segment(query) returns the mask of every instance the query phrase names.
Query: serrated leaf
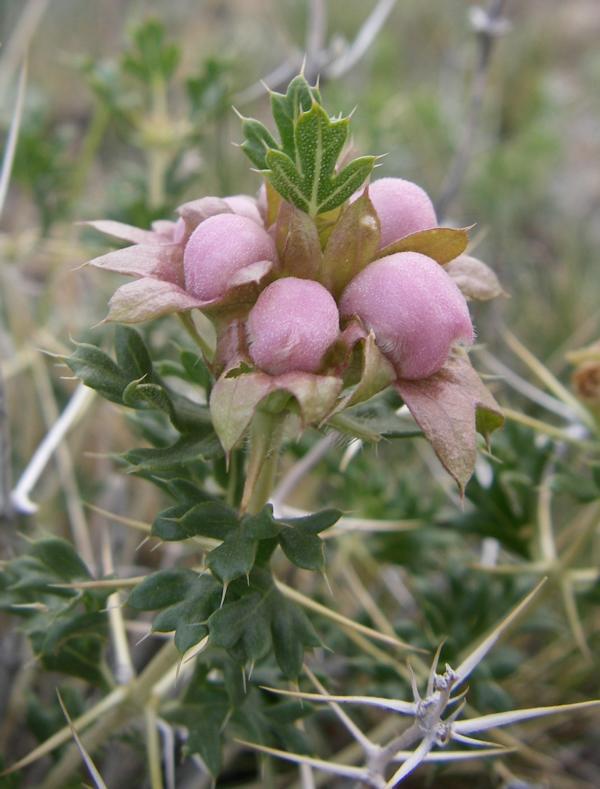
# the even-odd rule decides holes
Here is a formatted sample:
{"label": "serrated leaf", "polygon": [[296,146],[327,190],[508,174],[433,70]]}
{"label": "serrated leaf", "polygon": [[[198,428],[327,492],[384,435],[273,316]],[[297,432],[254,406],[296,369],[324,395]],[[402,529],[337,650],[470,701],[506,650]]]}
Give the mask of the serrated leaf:
{"label": "serrated leaf", "polygon": [[314,101],[321,103],[321,96],[317,88],[309,84],[303,75],[297,75],[289,84],[285,95],[275,92],[271,93],[271,107],[273,118],[277,126],[281,140],[281,148],[292,160],[296,161],[296,148],[295,129],[299,118],[302,113],[310,110]]}
{"label": "serrated leaf", "polygon": [[334,226],[325,248],[322,266],[322,282],[335,296],[339,296],[348,283],[374,259],[380,244],[380,224],[378,216],[366,190],[361,196],[345,208],[341,216]]}
{"label": "serrated leaf", "polygon": [[318,279],[321,268],[321,259],[322,255],[317,228],[313,219],[289,203],[282,201],[277,219],[276,230],[276,241],[281,269],[284,274],[289,276],[312,279]]}
{"label": "serrated leaf", "polygon": [[468,228],[459,229],[439,227],[417,232],[397,240],[385,247],[377,253],[376,257],[381,258],[395,253],[411,251],[423,254],[443,265],[456,258],[464,252],[468,244]]}
{"label": "serrated leaf", "polygon": [[63,357],[65,361],[76,376],[87,386],[97,391],[106,399],[120,404],[122,400],[122,393],[130,381],[109,356],[95,346],[87,343],[77,343],[76,350],[69,357]]}
{"label": "serrated leaf", "polygon": [[222,454],[221,447],[217,438],[213,433],[199,438],[192,435],[183,436],[171,446],[163,448],[142,448],[128,451],[121,456],[132,467],[128,470],[133,472],[146,471],[157,471],[174,468],[198,461],[215,458]]}
{"label": "serrated leaf", "polygon": [[476,455],[476,431],[481,430],[487,438],[491,432],[503,423],[503,418],[499,407],[472,367],[465,352],[455,352],[439,372],[428,378],[420,380],[399,379],[395,386],[442,463],[463,491],[474,470]]}
{"label": "serrated leaf", "polygon": [[257,550],[257,542],[244,535],[241,529],[237,529],[228,535],[222,544],[214,549],[208,554],[207,563],[210,570],[226,585],[237,578],[248,575],[254,564]]}
{"label": "serrated leaf", "polygon": [[220,586],[210,575],[206,574],[199,577],[197,581],[190,589],[186,598],[180,602],[162,610],[153,620],[152,629],[158,632],[170,632],[175,631],[175,645],[180,652],[184,653],[202,639],[208,633],[207,620],[211,613],[219,607],[221,592]]}
{"label": "serrated leaf", "polygon": [[286,677],[294,679],[300,674],[303,664],[305,647],[320,647],[321,642],[304,612],[295,605],[282,597],[273,608],[271,631],[275,657],[282,671]]}
{"label": "serrated leaf", "polygon": [[167,541],[185,540],[195,536],[203,536],[218,539],[224,539],[239,524],[239,519],[235,511],[218,501],[205,501],[191,506],[187,503],[176,505],[160,513],[155,520],[152,527],[152,535]]}
{"label": "serrated leaf", "polygon": [[254,515],[245,515],[242,520],[244,532],[249,538],[259,540],[271,539],[278,535],[281,527],[273,516],[273,508],[271,504],[267,504],[260,512]]}
{"label": "serrated leaf", "polygon": [[259,122],[251,119],[243,119],[242,127],[246,139],[241,147],[257,167],[262,170],[270,183],[286,201],[312,216],[331,211],[344,203],[364,182],[374,167],[375,157],[364,157],[356,159],[336,174],[335,166],[349,135],[349,118],[330,118],[322,106],[319,90],[309,85],[304,76],[300,75],[291,81],[285,94],[271,93],[272,113],[279,131],[281,142],[277,143],[267,129]]}
{"label": "serrated leaf", "polygon": [[321,571],[325,565],[324,549],[322,540],[317,536],[309,532],[303,531],[297,528],[286,527],[281,530],[279,537],[280,544],[284,552],[290,561],[297,566],[304,569],[316,571]]}
{"label": "serrated leaf", "polygon": [[349,129],[349,118],[332,120],[321,106],[315,102],[309,111],[302,113],[295,125],[294,134],[296,153],[295,161],[282,151],[270,149],[266,155],[266,163],[269,170],[268,177],[279,193],[289,202],[312,216],[332,210],[345,202],[364,182],[372,170],[376,157],[360,157],[335,175],[335,165],[348,137]]}
{"label": "serrated leaf", "polygon": [[198,581],[199,577],[198,573],[188,569],[165,569],[152,574],[146,578],[132,590],[127,601],[130,606],[142,610],[158,610],[178,603],[185,599]]}
{"label": "serrated leaf", "polygon": [[269,596],[274,593],[274,587],[263,592],[251,591],[236,601],[225,604],[211,615],[208,622],[211,641],[214,646],[220,646],[231,652],[243,656],[243,660],[257,660],[269,651],[271,645]]}
{"label": "serrated leaf", "polygon": [[244,141],[240,147],[256,167],[261,170],[266,170],[267,168],[265,157],[266,153],[269,149],[278,147],[277,143],[266,127],[258,121],[250,118],[244,118],[242,122],[242,131],[245,137]]}

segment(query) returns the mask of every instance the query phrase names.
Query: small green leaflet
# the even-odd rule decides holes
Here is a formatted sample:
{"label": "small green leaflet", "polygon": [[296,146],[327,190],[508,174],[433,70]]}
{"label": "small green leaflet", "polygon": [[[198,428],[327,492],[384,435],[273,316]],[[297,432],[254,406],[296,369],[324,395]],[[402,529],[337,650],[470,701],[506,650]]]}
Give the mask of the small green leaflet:
{"label": "small green leaflet", "polygon": [[361,186],[372,171],[376,157],[366,156],[358,158],[336,173],[336,163],[348,139],[350,117],[331,119],[321,104],[319,92],[307,83],[302,74],[291,81],[286,94],[272,93],[272,112],[282,141],[278,144],[263,125],[252,119],[243,119],[242,128],[246,139],[241,147],[252,161],[265,175],[273,186],[285,200],[312,216],[330,211],[341,205]]}

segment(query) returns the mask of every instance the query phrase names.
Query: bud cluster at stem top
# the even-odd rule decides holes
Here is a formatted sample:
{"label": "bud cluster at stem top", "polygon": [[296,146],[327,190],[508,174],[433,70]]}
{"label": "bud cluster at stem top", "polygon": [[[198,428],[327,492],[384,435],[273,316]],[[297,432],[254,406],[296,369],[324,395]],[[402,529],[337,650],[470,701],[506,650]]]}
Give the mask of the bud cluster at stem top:
{"label": "bud cluster at stem top", "polygon": [[[365,187],[376,157],[361,157],[341,166],[337,164],[349,137],[349,118],[331,118],[322,106],[319,91],[300,76],[291,81],[286,94],[271,94],[273,116],[279,133],[279,141],[258,121],[243,119],[244,142],[241,147],[266,178],[256,200],[248,195],[202,198],[180,206],[178,222],[156,222],[150,232],[107,221],[92,223],[98,229],[135,244],[93,260],[94,265],[138,277],[137,281],[119,288],[112,298],[109,319],[128,323],[199,308],[215,321],[218,340],[212,371],[226,380],[213,390],[213,402],[226,390],[236,398],[247,382],[254,407],[273,390],[286,389],[298,401],[307,421],[319,421],[350,403],[355,404],[394,382],[413,413],[433,400],[405,387],[401,382],[428,381],[448,366],[455,345],[471,345],[475,336],[465,297],[487,299],[503,292],[492,271],[482,262],[463,254],[469,241],[466,230],[437,227],[435,208],[423,188],[400,178],[382,178]],[[454,386],[474,443],[475,411],[490,395],[481,393],[478,380],[463,370],[458,379],[454,372],[443,379],[443,387]],[[357,368],[363,367],[356,394],[341,394],[357,384]],[[431,414],[424,414],[425,433],[430,428]],[[235,389],[227,389],[227,380],[235,380]]]}

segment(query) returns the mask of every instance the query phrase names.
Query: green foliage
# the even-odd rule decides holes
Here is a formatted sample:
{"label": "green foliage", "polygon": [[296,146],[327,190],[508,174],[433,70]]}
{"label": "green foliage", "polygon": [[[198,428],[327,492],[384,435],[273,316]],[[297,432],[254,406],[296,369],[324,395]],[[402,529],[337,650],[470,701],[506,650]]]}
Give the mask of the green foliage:
{"label": "green foliage", "polygon": [[220,585],[209,575],[201,575],[191,570],[181,569],[168,569],[150,575],[133,590],[128,599],[129,605],[140,610],[160,610],[153,623],[153,630],[157,632],[175,632],[175,646],[183,653],[200,641],[209,632],[205,621],[219,604],[220,596]]}
{"label": "green foliage", "polygon": [[92,684],[104,686],[103,654],[106,631],[105,593],[90,590],[80,591],[63,584],[90,579],[90,574],[70,543],[55,537],[33,541],[27,552],[6,564],[0,574],[0,609],[22,618],[22,627],[30,640],[33,651],[47,670],[56,671],[86,680]]}
{"label": "green foliage", "polygon": [[256,567],[247,579],[240,579],[230,584],[227,593],[227,602],[210,616],[208,622],[211,644],[225,648],[233,659],[243,664],[252,664],[266,656],[272,647],[281,671],[288,677],[296,677],[301,670],[305,648],[319,646],[321,642],[302,610],[282,596],[269,573]]}
{"label": "green foliage", "polygon": [[336,523],[341,514],[338,510],[325,510],[306,517],[281,520],[274,518],[271,506],[267,504],[258,514],[240,516],[220,501],[203,493],[185,480],[171,480],[171,492],[179,502],[160,513],[153,523],[152,534],[167,541],[204,537],[221,540],[220,544],[208,552],[206,564],[212,575],[198,573],[189,569],[165,569],[148,576],[130,594],[128,604],[140,610],[162,610],[153,623],[153,629],[163,632],[175,631],[175,644],[183,652],[210,633],[210,644],[225,648],[241,664],[252,663],[266,656],[272,648],[280,668],[286,676],[297,676],[301,668],[305,648],[320,643],[303,612],[283,597],[275,585],[269,570],[265,569],[278,542],[290,561],[300,568],[321,571],[324,566],[323,544],[318,534]]}
{"label": "green foliage", "polygon": [[466,531],[498,539],[509,551],[526,558],[531,558],[534,550],[532,524],[536,519],[537,496],[536,491],[552,449],[550,443],[540,447],[532,446],[529,431],[515,425],[508,425],[494,445],[494,458],[484,462],[491,479],[483,481],[477,474],[466,489],[466,496],[473,505],[455,516],[452,522],[454,526]]}
{"label": "green foliage", "polygon": [[[164,413],[179,435],[175,438],[172,432],[157,438],[158,447],[129,450],[120,457],[131,473],[146,474],[171,471],[181,474],[182,468],[192,463],[218,458],[222,453],[222,448],[211,426],[207,408],[174,391],[167,386],[157,371],[161,366],[154,366],[141,335],[132,327],[118,326],[115,333],[116,362],[97,347],[79,342],[74,353],[64,359],[81,381],[96,390],[107,399],[140,412],[155,411]],[[209,380],[206,368],[195,364],[191,352],[182,351],[183,366],[176,368],[178,376],[196,384],[199,374],[208,390]],[[172,364],[162,365],[169,373]]]}
{"label": "green foliage", "polygon": [[150,84],[157,79],[167,81],[172,78],[180,60],[181,52],[177,45],[171,43],[167,43],[165,30],[163,24],[155,19],[149,19],[133,31],[131,49],[124,54],[122,62],[124,70],[130,73],[138,79]]}
{"label": "green foliage", "polygon": [[199,754],[211,774],[216,777],[222,769],[222,746],[227,737],[233,736],[269,745],[289,747],[300,752],[310,752],[310,747],[306,739],[294,723],[306,716],[309,710],[308,706],[295,701],[274,701],[272,697],[259,689],[248,680],[243,680],[242,672],[237,664],[225,657],[214,661],[217,667],[210,672],[207,664],[199,663],[180,705],[165,715],[167,720],[184,726],[189,730],[185,748],[186,752]]}
{"label": "green foliage", "polygon": [[204,61],[200,73],[188,78],[185,85],[188,98],[190,102],[192,113],[197,116],[219,116],[230,110],[231,81],[231,64],[227,61],[213,57],[209,57]]}
{"label": "green foliage", "polygon": [[39,215],[39,220],[44,233],[48,232],[54,223],[65,219],[69,214],[71,207],[70,183],[75,165],[68,154],[72,142],[68,129],[56,121],[49,107],[41,105],[25,113],[18,141],[13,168],[13,178],[26,192],[30,193]]}
{"label": "green foliage", "polygon": [[271,109],[280,137],[279,144],[261,123],[252,119],[243,119],[242,126],[245,140],[241,147],[253,163],[260,169],[283,198],[311,216],[331,211],[343,204],[361,186],[372,171],[376,156],[359,157],[336,172],[336,164],[348,140],[350,117],[332,119],[323,108],[318,90],[310,86],[302,74],[291,81],[285,94],[271,93]]}

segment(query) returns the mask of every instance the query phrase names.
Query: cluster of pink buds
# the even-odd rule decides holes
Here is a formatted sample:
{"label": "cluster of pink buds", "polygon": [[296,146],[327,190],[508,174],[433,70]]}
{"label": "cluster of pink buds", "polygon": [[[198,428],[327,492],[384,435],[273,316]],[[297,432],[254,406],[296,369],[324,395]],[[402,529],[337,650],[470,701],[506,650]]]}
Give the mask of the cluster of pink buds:
{"label": "cluster of pink buds", "polygon": [[334,170],[335,160],[318,159],[321,169],[315,176],[314,150],[306,136],[314,132],[329,151],[344,144],[348,119],[329,119],[316,92],[302,81],[277,100],[300,103],[292,142],[284,126],[280,146],[258,122],[245,120],[246,152],[265,173],[266,183],[257,196],[208,197],[181,205],[177,222],[157,222],[149,232],[106,220],[92,223],[97,229],[134,244],[91,261],[96,266],[134,276],[136,280],[118,289],[111,300],[108,319],[123,322],[143,321],[170,313],[199,309],[214,320],[218,340],[215,356],[208,360],[218,379],[212,391],[211,408],[215,427],[227,452],[240,441],[255,412],[272,392],[287,391],[304,423],[322,423],[393,384],[448,470],[463,487],[474,466],[476,426],[485,436],[502,421],[498,408],[472,368],[462,347],[471,345],[475,337],[466,298],[490,299],[502,292],[494,275],[484,263],[464,254],[469,240],[466,230],[438,227],[435,209],[426,192],[416,184],[397,178],[383,178],[361,187],[373,164],[373,156],[356,160],[341,171]]}

